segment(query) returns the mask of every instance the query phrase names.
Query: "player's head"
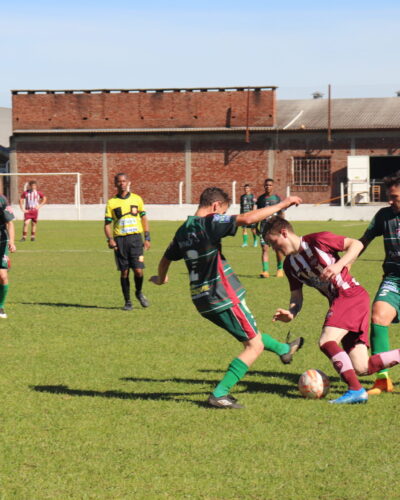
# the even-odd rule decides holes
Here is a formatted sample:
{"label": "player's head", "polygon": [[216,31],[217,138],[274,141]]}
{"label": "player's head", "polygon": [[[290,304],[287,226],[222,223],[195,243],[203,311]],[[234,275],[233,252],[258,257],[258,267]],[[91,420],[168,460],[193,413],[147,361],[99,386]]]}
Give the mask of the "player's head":
{"label": "player's head", "polygon": [[263,225],[262,235],[263,239],[271,245],[274,250],[282,252],[285,256],[297,252],[298,248],[298,243],[299,237],[294,232],[293,226],[285,219],[279,216],[272,216]]}
{"label": "player's head", "polygon": [[28,186],[29,184],[29,189],[37,189],[37,184],[36,180],[33,180],[29,181]]}
{"label": "player's head", "polygon": [[115,186],[118,190],[119,193],[124,192],[129,190],[129,178],[127,174],[120,172],[122,173],[117,173],[114,177],[114,184]]}
{"label": "player's head", "polygon": [[244,186],[244,190],[245,194],[250,194],[251,192],[251,185],[247,183]]}
{"label": "player's head", "polygon": [[264,185],[265,193],[267,194],[271,194],[273,190],[274,181],[272,178],[268,178],[264,180]]}
{"label": "player's head", "polygon": [[400,171],[397,171],[394,175],[385,177],[384,179],[384,183],[387,190],[388,200],[389,198],[389,203],[392,207],[396,214],[400,212]]}
{"label": "player's head", "polygon": [[202,193],[200,197],[199,208],[212,208],[212,211],[218,213],[225,213],[228,209],[230,205],[231,201],[229,195],[220,188],[216,187],[210,187],[205,189]]}

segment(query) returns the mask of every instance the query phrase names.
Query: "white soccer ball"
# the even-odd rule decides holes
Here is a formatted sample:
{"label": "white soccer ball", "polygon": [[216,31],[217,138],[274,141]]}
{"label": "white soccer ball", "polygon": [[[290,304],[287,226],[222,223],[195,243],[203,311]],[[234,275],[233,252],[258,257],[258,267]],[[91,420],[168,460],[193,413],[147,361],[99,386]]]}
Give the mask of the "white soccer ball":
{"label": "white soccer ball", "polygon": [[319,399],[324,397],[328,394],[330,386],[329,379],[325,373],[319,370],[311,369],[303,373],[300,377],[298,382],[298,386],[299,390],[303,397],[310,399]]}

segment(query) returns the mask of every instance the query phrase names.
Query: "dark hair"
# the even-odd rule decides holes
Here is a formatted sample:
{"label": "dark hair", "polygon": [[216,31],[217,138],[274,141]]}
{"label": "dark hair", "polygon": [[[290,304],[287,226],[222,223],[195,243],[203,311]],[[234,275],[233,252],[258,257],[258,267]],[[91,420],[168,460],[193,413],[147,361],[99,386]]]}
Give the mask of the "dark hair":
{"label": "dark hair", "polygon": [[384,183],[387,189],[393,186],[399,186],[400,184],[400,170],[399,170],[393,175],[384,177]]}
{"label": "dark hair", "polygon": [[244,184],[243,188],[244,186],[244,188],[248,187],[252,187],[251,186],[249,183],[245,183],[247,184]]}
{"label": "dark hair", "polygon": [[274,182],[274,179],[270,178],[266,178],[264,181],[264,185],[266,182]]}
{"label": "dark hair", "polygon": [[29,186],[33,186],[31,185],[35,184],[37,185],[37,181],[36,180],[32,180],[28,182]]}
{"label": "dark hair", "polygon": [[210,187],[205,189],[202,193],[200,197],[199,206],[202,207],[207,207],[213,204],[214,202],[219,201],[223,203],[230,205],[231,201],[229,195],[220,188],[216,187]]}
{"label": "dark hair", "polygon": [[286,229],[294,233],[293,226],[287,220],[282,217],[278,216],[272,216],[264,222],[262,230],[262,236],[265,240],[266,235],[270,233],[276,233],[274,234],[280,233],[281,229]]}
{"label": "dark hair", "polygon": [[118,179],[118,177],[123,176],[127,178],[128,179],[129,179],[128,175],[126,173],[120,172],[121,173],[117,173],[114,177],[114,183],[116,183]]}

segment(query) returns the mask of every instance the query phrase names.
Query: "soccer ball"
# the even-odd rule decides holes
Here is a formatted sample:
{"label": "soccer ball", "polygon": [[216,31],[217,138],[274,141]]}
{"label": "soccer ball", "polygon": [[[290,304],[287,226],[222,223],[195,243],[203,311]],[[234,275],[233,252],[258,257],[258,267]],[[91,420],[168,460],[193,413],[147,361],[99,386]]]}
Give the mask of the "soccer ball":
{"label": "soccer ball", "polygon": [[319,370],[311,369],[303,373],[300,377],[298,382],[298,386],[299,390],[303,397],[310,399],[319,399],[325,397],[329,391],[330,384],[329,379],[326,374]]}

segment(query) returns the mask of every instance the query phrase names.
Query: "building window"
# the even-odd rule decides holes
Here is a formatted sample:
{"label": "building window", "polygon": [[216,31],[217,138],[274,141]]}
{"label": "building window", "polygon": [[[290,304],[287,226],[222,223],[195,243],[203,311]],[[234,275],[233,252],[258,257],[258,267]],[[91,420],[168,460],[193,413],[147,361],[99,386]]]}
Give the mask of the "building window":
{"label": "building window", "polygon": [[330,173],[331,167],[330,162],[330,158],[326,157],[313,158],[305,157],[297,157],[293,159],[293,184],[296,186],[330,186]]}

